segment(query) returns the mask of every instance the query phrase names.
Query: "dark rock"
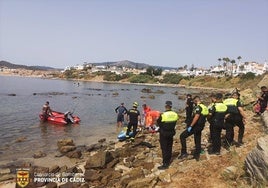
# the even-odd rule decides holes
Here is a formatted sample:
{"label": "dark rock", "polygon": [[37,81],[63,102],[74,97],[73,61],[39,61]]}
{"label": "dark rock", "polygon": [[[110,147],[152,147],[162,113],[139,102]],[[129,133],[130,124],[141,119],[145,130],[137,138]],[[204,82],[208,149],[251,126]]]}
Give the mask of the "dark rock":
{"label": "dark rock", "polygon": [[61,173],[66,172],[68,168],[65,164],[64,166],[61,167],[59,171]]}
{"label": "dark rock", "polygon": [[15,142],[17,143],[26,141],[27,138],[24,136],[17,138]]}
{"label": "dark rock", "polygon": [[51,167],[50,166],[49,171],[51,173],[56,173],[60,171],[60,167],[57,165],[55,165]]}
{"label": "dark rock", "polygon": [[85,171],[84,177],[86,181],[100,181],[102,177],[100,173],[99,172],[99,171],[93,169],[89,169]]}
{"label": "dark rock", "polygon": [[76,167],[73,167],[69,168],[65,171],[68,173],[77,173],[78,172],[78,168]]}
{"label": "dark rock", "polygon": [[64,154],[69,152],[72,151],[76,150],[76,146],[75,146],[65,145],[67,146],[63,146],[60,148],[60,152]]}
{"label": "dark rock", "polygon": [[81,184],[69,182],[67,182],[67,183],[59,186],[59,188],[79,188]]}
{"label": "dark rock", "polygon": [[89,188],[89,185],[86,183],[85,183],[81,185],[80,188]]}
{"label": "dark rock", "polygon": [[82,154],[83,153],[79,150],[74,150],[76,151],[71,151],[66,154],[67,157],[72,158],[77,158],[77,159],[81,158]]}
{"label": "dark rock", "polygon": [[57,188],[57,183],[53,182],[49,182],[46,186],[46,188]]}
{"label": "dark rock", "polygon": [[121,161],[117,158],[111,161],[111,162],[107,164],[107,168],[111,168],[116,167],[114,166],[120,162]]}
{"label": "dark rock", "polygon": [[103,148],[103,144],[101,143],[96,143],[98,144],[93,144],[89,146],[88,146],[86,150],[89,152],[96,150],[98,150],[102,148]]}
{"label": "dark rock", "polygon": [[155,186],[157,182],[157,178],[155,177],[147,177],[145,178],[133,180],[128,183],[127,188],[138,188],[151,187],[155,187]]}
{"label": "dark rock", "polygon": [[0,182],[14,179],[16,178],[15,174],[3,174],[5,175],[1,175],[0,178]]}
{"label": "dark rock", "polygon": [[105,138],[98,140],[99,143],[103,143],[106,142],[106,138]]}
{"label": "dark rock", "polygon": [[252,152],[247,155],[245,162],[246,170],[250,177],[251,177],[251,181],[252,183],[259,182],[264,183],[268,183],[268,144],[267,146],[268,140],[268,135],[267,135],[264,137],[259,138],[257,143],[257,147],[252,150]]}
{"label": "dark rock", "polygon": [[79,187],[82,188],[89,188],[89,186],[86,182],[85,184],[83,184]]}
{"label": "dark rock", "polygon": [[7,95],[9,96],[16,96],[16,94],[12,93],[10,94]]}
{"label": "dark rock", "polygon": [[46,156],[46,153],[42,152],[43,151],[39,151],[33,154],[33,158],[41,158]]}
{"label": "dark rock", "polygon": [[57,145],[59,149],[63,146],[75,146],[75,145],[72,139],[68,138],[64,139],[58,140]]}

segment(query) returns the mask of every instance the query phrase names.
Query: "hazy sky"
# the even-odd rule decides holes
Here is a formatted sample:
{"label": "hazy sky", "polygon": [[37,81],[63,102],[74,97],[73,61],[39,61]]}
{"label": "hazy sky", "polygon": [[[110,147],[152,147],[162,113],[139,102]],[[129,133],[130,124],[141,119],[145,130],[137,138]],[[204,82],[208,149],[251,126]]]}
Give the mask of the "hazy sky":
{"label": "hazy sky", "polygon": [[255,61],[262,63],[268,59],[268,0],[0,0],[0,60],[5,60],[15,64],[36,65],[42,65],[63,68],[69,65],[83,64],[83,62],[101,62],[126,60],[153,65],[158,65],[176,67],[193,64],[197,67],[207,67],[218,64],[217,58],[228,57],[235,60],[240,55],[243,61]]}

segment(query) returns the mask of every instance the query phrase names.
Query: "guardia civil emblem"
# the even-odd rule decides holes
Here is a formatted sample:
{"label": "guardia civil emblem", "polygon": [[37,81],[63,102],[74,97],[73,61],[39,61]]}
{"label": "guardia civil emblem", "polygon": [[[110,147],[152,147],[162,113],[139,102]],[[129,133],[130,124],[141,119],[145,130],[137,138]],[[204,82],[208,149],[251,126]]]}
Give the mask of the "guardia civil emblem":
{"label": "guardia civil emblem", "polygon": [[18,169],[16,175],[16,181],[17,185],[23,188],[27,186],[29,184],[30,180],[29,170],[27,169]]}

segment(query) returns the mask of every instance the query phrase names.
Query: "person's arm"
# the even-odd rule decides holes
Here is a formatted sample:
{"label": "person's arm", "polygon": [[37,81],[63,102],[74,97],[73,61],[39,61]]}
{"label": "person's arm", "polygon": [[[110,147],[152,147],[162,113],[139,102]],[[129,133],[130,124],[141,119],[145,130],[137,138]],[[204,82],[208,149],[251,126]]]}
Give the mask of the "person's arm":
{"label": "person's arm", "polygon": [[192,127],[196,124],[200,116],[200,114],[195,114],[195,115],[190,125]]}
{"label": "person's arm", "polygon": [[118,111],[119,105],[116,109],[115,107],[115,112],[118,113]]}

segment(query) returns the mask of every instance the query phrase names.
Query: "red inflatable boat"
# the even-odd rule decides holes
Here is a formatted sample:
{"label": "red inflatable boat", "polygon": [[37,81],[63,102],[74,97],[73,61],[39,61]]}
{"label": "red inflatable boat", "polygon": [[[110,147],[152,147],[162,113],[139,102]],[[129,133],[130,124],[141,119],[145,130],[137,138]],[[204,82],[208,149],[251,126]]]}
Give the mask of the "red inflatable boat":
{"label": "red inflatable boat", "polygon": [[70,123],[71,124],[78,124],[80,122],[80,118],[78,116],[72,115],[72,113],[68,111],[68,112],[65,113],[53,111],[51,116],[49,116],[46,118],[41,112],[39,115],[40,120],[44,122],[47,122],[60,125],[66,125]]}

